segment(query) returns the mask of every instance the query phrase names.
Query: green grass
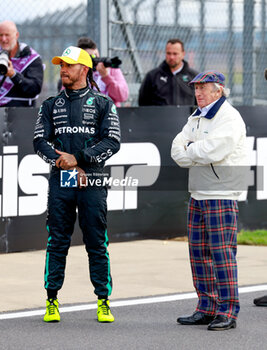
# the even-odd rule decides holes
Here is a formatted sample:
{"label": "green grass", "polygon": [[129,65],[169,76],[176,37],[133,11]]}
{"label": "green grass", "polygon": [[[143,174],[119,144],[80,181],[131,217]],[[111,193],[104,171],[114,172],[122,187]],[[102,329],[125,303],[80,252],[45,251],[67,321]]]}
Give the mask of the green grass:
{"label": "green grass", "polygon": [[[237,243],[241,245],[252,245],[263,246],[267,246],[267,230],[260,229],[252,231],[242,230],[238,233],[237,238]],[[186,236],[179,237],[181,236],[173,238],[170,240],[181,241],[188,241],[188,237]]]}
{"label": "green grass", "polygon": [[258,229],[260,230],[248,231],[242,230],[238,233],[237,238],[237,242],[238,244],[247,245],[254,245],[267,246],[267,230],[262,230]]}

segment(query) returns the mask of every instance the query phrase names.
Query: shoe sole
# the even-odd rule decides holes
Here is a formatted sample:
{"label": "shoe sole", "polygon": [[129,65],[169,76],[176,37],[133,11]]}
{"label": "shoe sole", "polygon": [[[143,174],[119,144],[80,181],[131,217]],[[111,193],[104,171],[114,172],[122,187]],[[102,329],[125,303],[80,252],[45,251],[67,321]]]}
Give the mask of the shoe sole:
{"label": "shoe sole", "polygon": [[184,321],[179,321],[179,319],[177,319],[177,323],[184,325],[194,325],[192,326],[197,325],[206,325],[210,324],[213,320],[215,318],[211,318],[213,319],[205,321],[194,323],[192,323]]}
{"label": "shoe sole", "polygon": [[116,320],[108,321],[104,321],[96,320],[100,323],[112,323]]}
{"label": "shoe sole", "polygon": [[207,322],[197,323],[192,323],[180,322],[178,321],[176,322],[182,325],[187,325],[191,326],[189,325],[193,326],[202,325],[206,325],[210,324],[211,321]]}
{"label": "shoe sole", "polygon": [[236,328],[236,324],[233,324],[233,325],[223,328],[224,327],[212,328],[208,328],[209,331],[223,331],[228,330],[232,328]]}

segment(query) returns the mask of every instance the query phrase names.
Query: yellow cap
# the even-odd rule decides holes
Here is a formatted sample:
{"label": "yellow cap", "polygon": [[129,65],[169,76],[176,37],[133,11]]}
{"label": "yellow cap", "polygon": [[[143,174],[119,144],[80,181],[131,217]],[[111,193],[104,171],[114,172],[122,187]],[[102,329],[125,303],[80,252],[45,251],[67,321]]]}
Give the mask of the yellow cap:
{"label": "yellow cap", "polygon": [[80,48],[72,46],[69,46],[69,47],[65,49],[62,55],[63,56],[56,56],[52,58],[52,63],[56,65],[60,64],[62,60],[63,61],[69,64],[81,64],[91,68],[93,67],[92,60],[89,54],[84,50]]}

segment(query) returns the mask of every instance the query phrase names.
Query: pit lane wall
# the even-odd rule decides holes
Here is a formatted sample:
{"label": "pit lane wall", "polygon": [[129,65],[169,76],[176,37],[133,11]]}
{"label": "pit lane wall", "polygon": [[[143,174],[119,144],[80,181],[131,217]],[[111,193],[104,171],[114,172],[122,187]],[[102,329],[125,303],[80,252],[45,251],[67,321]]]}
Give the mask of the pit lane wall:
{"label": "pit lane wall", "polygon": [[[151,238],[167,238],[186,235],[186,219],[188,195],[187,190],[187,170],[177,167],[170,157],[171,143],[176,134],[181,130],[192,110],[188,105],[181,107],[158,107],[124,108],[119,109],[122,133],[122,144],[120,152],[109,159],[105,170],[111,178],[125,180],[125,182],[119,182],[119,187],[115,184],[110,184],[108,199],[108,229],[110,241],[118,241]],[[9,252],[42,249],[46,248],[47,233],[45,227],[49,166],[34,153],[32,145],[33,131],[38,110],[34,108],[0,108],[0,226],[0,252]],[[266,106],[246,107],[237,107],[246,122],[251,170],[249,186],[240,203],[239,228],[267,228],[266,206],[267,202],[267,186],[265,186],[264,170],[267,166],[267,135]],[[77,223],[71,244],[82,244],[82,238]],[[139,180],[137,184],[132,181],[137,176]]]}

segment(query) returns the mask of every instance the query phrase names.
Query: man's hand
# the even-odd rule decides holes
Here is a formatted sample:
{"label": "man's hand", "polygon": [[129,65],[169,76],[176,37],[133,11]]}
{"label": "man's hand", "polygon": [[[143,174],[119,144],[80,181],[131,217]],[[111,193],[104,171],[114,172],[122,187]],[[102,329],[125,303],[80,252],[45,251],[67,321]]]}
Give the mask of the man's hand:
{"label": "man's hand", "polygon": [[97,72],[98,71],[102,78],[106,77],[109,73],[108,67],[107,69],[104,65],[103,62],[99,62],[96,67]]}
{"label": "man's hand", "polygon": [[60,150],[55,150],[57,154],[61,155],[60,156],[57,160],[56,162],[56,166],[59,168],[61,168],[64,170],[68,170],[76,166],[77,165],[77,161],[74,155],[64,152],[58,151]]}
{"label": "man's hand", "polygon": [[77,166],[73,167],[67,170],[71,170],[76,169],[78,172],[77,179],[79,188],[83,188],[88,186],[88,182],[86,178],[86,174],[84,170]]}
{"label": "man's hand", "polygon": [[13,65],[11,61],[9,59],[8,64],[8,70],[6,76],[9,77],[13,77],[15,74],[16,73],[13,67]]}

